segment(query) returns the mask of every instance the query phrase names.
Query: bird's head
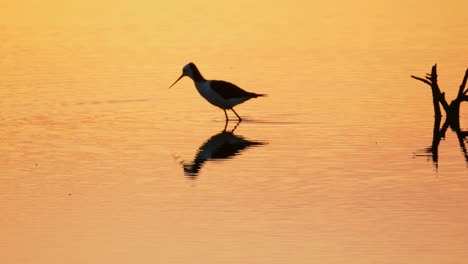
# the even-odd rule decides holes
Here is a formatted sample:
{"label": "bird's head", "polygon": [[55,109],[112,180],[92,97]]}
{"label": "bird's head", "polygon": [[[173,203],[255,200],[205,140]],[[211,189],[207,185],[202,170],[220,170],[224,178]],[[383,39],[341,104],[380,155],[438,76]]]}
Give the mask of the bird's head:
{"label": "bird's head", "polygon": [[183,67],[181,76],[168,88],[170,88],[176,84],[179,80],[185,76],[187,76],[193,79],[194,77],[194,75],[197,70],[197,69],[194,63],[191,62],[189,63]]}

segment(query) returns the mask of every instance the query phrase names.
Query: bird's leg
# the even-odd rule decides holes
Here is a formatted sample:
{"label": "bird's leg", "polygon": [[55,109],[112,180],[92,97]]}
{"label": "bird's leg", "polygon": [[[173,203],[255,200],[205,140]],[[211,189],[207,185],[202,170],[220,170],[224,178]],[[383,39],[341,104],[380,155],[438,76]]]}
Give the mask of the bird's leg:
{"label": "bird's leg", "polygon": [[228,115],[227,114],[226,109],[223,109],[224,113],[225,113],[226,121],[226,122],[229,121]]}
{"label": "bird's leg", "polygon": [[239,121],[242,121],[242,119],[236,112],[232,107],[231,109],[235,114],[238,118]]}
{"label": "bird's leg", "polygon": [[227,132],[226,131],[228,125],[228,121],[226,118],[225,124],[225,128],[224,126],[223,132]]}
{"label": "bird's leg", "polygon": [[241,121],[240,119],[235,126],[233,128],[231,132],[231,133],[235,133],[234,132],[239,125],[240,125]]}

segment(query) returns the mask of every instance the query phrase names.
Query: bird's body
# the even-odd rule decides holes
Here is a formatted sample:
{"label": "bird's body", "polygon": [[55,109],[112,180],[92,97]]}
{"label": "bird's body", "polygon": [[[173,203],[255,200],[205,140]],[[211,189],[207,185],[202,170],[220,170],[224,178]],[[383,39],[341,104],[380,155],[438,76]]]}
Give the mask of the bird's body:
{"label": "bird's body", "polygon": [[251,93],[245,91],[233,84],[228,82],[216,80],[206,80],[204,81],[195,82],[195,85],[200,95],[204,97],[207,101],[216,106],[222,109],[229,109],[252,98],[255,98],[262,95]]}
{"label": "bird's body", "polygon": [[224,110],[227,121],[229,119],[225,110],[231,109],[241,121],[243,119],[234,111],[233,107],[250,99],[265,96],[264,94],[259,94],[248,92],[229,82],[217,80],[206,80],[201,74],[195,64],[189,62],[183,69],[183,73],[174,83],[171,87],[184,76],[190,77],[194,82],[196,88],[202,97],[203,97],[211,104]]}

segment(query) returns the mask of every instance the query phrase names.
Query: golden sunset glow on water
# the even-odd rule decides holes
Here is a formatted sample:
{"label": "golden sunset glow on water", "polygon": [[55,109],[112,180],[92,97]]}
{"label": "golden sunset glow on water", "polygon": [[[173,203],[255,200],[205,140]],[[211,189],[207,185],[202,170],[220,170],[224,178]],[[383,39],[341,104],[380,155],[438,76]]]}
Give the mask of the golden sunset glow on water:
{"label": "golden sunset glow on water", "polygon": [[[0,259],[7,264],[103,263],[463,263],[468,257],[468,158],[464,147],[468,142],[449,128],[438,146],[437,163],[428,148],[432,145],[434,114],[430,87],[409,76],[425,76],[437,62],[440,87],[449,102],[455,98],[468,64],[467,4],[459,1],[290,1],[286,2],[250,1],[223,2],[215,1],[74,1],[9,1],[0,4],[0,200]],[[169,89],[188,62],[195,62],[205,78],[230,81],[245,90],[269,96],[252,99],[234,108],[245,120],[239,124],[230,110],[226,132],[224,112],[206,102],[195,89],[194,82],[186,77]],[[468,131],[468,109],[466,101],[460,112],[461,131]]]}

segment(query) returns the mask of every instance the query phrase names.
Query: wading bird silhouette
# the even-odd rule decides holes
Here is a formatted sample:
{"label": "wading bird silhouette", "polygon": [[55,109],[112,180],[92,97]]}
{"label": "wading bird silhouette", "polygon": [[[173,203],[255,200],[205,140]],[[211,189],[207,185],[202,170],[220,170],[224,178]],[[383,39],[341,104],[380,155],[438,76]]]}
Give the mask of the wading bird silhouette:
{"label": "wading bird silhouette", "polygon": [[226,110],[228,109],[232,110],[240,122],[242,119],[233,108],[235,106],[253,98],[261,97],[267,95],[248,92],[229,82],[218,80],[206,80],[201,74],[195,64],[191,62],[184,66],[182,74],[169,88],[175,85],[182,77],[187,76],[193,80],[196,88],[202,97],[204,97],[209,103],[222,109],[225,114],[226,120],[229,120]]}

